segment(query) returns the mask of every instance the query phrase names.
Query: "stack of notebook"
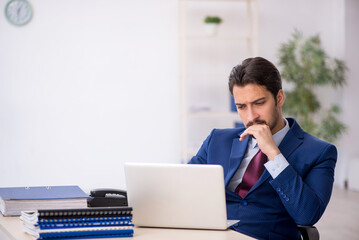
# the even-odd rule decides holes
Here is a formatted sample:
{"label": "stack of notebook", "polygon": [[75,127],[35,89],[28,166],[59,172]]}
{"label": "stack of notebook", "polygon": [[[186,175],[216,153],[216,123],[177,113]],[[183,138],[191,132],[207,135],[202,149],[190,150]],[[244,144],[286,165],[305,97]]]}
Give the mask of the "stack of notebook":
{"label": "stack of notebook", "polygon": [[20,215],[21,211],[34,211],[37,209],[53,209],[58,208],[62,209],[69,208],[82,208],[87,207],[87,199],[90,197],[78,186],[42,186],[38,187],[14,187],[0,188],[0,209],[1,213],[5,216],[15,216]]}
{"label": "stack of notebook", "polygon": [[132,237],[134,225],[132,223],[132,207],[104,207],[102,208],[90,208],[68,209],[39,210],[32,212],[21,212],[21,218],[23,221],[24,231],[34,236],[38,239],[54,239],[93,238],[127,237]]}

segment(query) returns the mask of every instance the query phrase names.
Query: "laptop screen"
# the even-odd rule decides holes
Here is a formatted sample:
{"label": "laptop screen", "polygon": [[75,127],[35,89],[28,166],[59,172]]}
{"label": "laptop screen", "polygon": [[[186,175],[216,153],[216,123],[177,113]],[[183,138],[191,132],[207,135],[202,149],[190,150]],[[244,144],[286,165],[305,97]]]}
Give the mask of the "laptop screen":
{"label": "laptop screen", "polygon": [[136,226],[160,227],[181,228],[216,229],[227,229],[227,221],[223,170],[222,166],[216,165],[169,164],[128,163],[126,163],[125,168],[126,182],[129,206],[133,207],[133,219]]}

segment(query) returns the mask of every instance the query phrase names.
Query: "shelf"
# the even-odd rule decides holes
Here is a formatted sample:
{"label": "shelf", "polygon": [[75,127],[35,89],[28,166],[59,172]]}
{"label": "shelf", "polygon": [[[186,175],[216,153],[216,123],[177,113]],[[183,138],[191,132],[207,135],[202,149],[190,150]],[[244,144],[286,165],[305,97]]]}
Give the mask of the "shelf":
{"label": "shelf", "polygon": [[252,0],[180,0],[180,2],[220,2],[218,1],[223,2],[248,2]]}
{"label": "shelf", "polygon": [[187,114],[188,117],[202,117],[221,118],[238,118],[239,122],[241,120],[236,112],[229,112],[222,111],[224,112],[218,111],[199,111],[197,112],[188,112],[183,114]]}
{"label": "shelf", "polygon": [[180,78],[190,79],[191,78],[205,78],[209,79],[208,78],[212,79],[223,78],[223,77],[228,78],[229,73],[223,74],[217,73],[213,73],[215,74],[192,74],[180,75]]}
{"label": "shelf", "polygon": [[[213,128],[231,128],[242,122],[237,113],[231,111],[232,100],[228,91],[228,79],[231,69],[247,57],[257,56],[257,37],[257,0],[179,0],[179,20],[178,25],[179,55],[179,69],[178,74],[180,97],[180,124],[182,161],[187,161],[196,154],[205,139]],[[223,23],[214,35],[208,35],[203,20],[206,15],[217,15],[223,17]]]}
{"label": "shelf", "polygon": [[252,39],[253,38],[249,36],[237,35],[218,35],[214,36],[198,35],[187,35],[183,36],[180,36],[181,41],[182,40],[186,39],[187,40],[220,40],[224,41],[233,40],[246,40],[248,41]]}

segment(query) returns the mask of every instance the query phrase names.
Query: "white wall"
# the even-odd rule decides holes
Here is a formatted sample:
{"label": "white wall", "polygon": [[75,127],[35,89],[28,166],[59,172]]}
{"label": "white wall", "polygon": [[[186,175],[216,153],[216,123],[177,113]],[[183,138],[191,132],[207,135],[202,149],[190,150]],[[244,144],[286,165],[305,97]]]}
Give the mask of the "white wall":
{"label": "white wall", "polygon": [[308,37],[317,34],[321,37],[322,43],[329,55],[343,58],[344,52],[344,0],[304,0],[300,1],[292,0],[258,0],[259,12],[259,50],[261,55],[268,58],[277,59],[278,55],[278,51],[281,43],[286,42],[291,36],[295,29],[302,31],[304,35]]}
{"label": "white wall", "polygon": [[[356,158],[357,160],[359,155],[356,138],[359,134],[359,130],[355,122],[359,115],[358,109],[354,104],[359,101],[358,91],[359,87],[357,79],[359,78],[358,71],[356,66],[359,61],[358,40],[358,30],[357,23],[359,22],[358,7],[359,2],[354,0],[301,0],[303,1],[289,0],[285,1],[279,0],[258,0],[259,12],[259,54],[271,60],[275,63],[278,63],[278,50],[281,44],[289,39],[295,28],[299,30],[307,37],[317,34],[321,37],[322,43],[329,56],[338,58],[345,61],[350,69],[347,76],[347,86],[341,90],[334,90],[329,88],[321,89],[318,93],[323,107],[327,107],[332,104],[338,104],[342,109],[341,119],[348,127],[347,132],[336,143],[339,155],[336,169],[335,184],[339,186],[343,186],[348,174],[348,162]],[[288,87],[284,82],[283,87]]]}
{"label": "white wall", "polygon": [[[86,189],[98,187],[124,187],[123,161],[136,161],[180,162],[179,150],[177,68],[177,0],[130,1],[116,0],[79,0],[75,1],[29,0],[34,9],[34,17],[28,25],[19,28],[9,24],[4,16],[0,17],[0,186],[77,184]],[[343,120],[349,124],[344,150],[342,141],[338,143],[340,154],[336,175],[337,184],[341,185],[346,176],[346,159],[359,154],[355,147],[358,130],[354,125],[358,112],[353,105],[358,102],[355,65],[358,61],[357,32],[353,40],[351,33],[359,21],[353,8],[349,18],[344,13],[359,4],[354,0],[285,0],[258,0],[259,12],[259,54],[277,63],[277,53],[281,43],[288,40],[295,27],[307,36],[319,33],[329,55],[346,59],[352,69],[347,88],[342,91],[323,94],[323,102],[340,102],[343,107]],[[0,0],[0,5],[3,9],[8,0]]]}
{"label": "white wall", "polygon": [[[98,187],[124,187],[123,162],[130,161],[179,162],[178,135],[177,48],[177,2],[173,0],[131,1],[107,0],[29,0],[34,10],[34,16],[30,23],[21,27],[14,26],[7,22],[2,10],[0,20],[0,164],[0,186],[16,186],[77,184],[86,189]],[[7,0],[0,0],[1,10],[6,6]]]}
{"label": "white wall", "polygon": [[345,160],[345,167],[342,169],[343,175],[347,176],[349,188],[359,191],[359,177],[357,172],[359,165],[359,150],[358,146],[359,126],[356,121],[359,119],[359,109],[357,105],[359,98],[358,92],[359,88],[359,70],[358,66],[359,60],[359,49],[358,45],[359,39],[359,30],[358,26],[359,20],[359,1],[355,0],[346,0],[346,9],[345,7],[346,14],[345,19],[346,23],[345,28],[345,59],[349,68],[347,85],[345,87],[343,97],[343,119],[348,127],[348,129],[345,135],[342,139],[343,153],[343,157]]}

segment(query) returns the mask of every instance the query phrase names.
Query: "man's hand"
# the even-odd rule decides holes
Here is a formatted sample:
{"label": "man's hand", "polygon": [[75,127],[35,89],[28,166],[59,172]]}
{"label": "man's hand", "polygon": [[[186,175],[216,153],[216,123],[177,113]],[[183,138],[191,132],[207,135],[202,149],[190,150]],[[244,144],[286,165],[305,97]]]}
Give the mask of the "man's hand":
{"label": "man's hand", "polygon": [[244,141],[243,140],[250,135],[251,135],[256,139],[259,147],[263,153],[267,156],[269,160],[274,160],[274,157],[281,153],[280,152],[273,139],[271,131],[268,125],[264,124],[254,124],[246,129],[241,135],[240,137],[240,141]]}

